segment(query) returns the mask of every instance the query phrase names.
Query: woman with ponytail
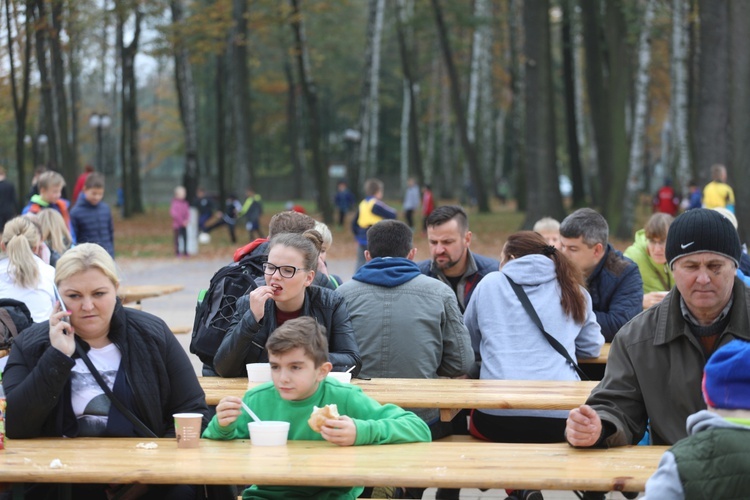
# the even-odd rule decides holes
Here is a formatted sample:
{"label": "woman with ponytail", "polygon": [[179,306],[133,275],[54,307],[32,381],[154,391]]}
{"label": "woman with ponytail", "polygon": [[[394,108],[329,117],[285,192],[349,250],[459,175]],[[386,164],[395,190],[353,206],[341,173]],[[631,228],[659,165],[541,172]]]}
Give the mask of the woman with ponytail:
{"label": "woman with ponytail", "polygon": [[[529,231],[523,231],[511,235],[503,249],[500,271],[486,276],[478,285],[465,312],[465,323],[471,335],[474,350],[482,359],[480,379],[555,380],[568,381],[579,380],[579,376],[562,355],[553,348],[526,311],[511,286],[509,278],[522,287],[547,332],[563,346],[572,359],[598,357],[604,339],[592,308],[591,298],[583,286],[582,276],[575,266],[556,248],[548,245],[540,234]],[[497,442],[563,442],[567,411],[527,410],[472,410],[470,430],[476,437]]]}
{"label": "woman with ponytail", "polygon": [[0,245],[3,255],[0,259],[0,298],[11,298],[25,303],[31,314],[34,322],[40,322],[49,318],[55,302],[54,285],[54,279],[55,269],[47,264],[38,256],[44,244],[39,229],[28,217],[20,216],[9,221],[5,224]]}

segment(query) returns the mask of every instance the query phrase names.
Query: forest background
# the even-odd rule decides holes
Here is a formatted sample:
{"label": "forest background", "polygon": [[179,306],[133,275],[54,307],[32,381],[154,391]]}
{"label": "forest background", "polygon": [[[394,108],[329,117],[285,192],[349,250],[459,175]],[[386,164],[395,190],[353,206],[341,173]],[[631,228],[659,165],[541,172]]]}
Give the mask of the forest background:
{"label": "forest background", "polygon": [[[387,196],[399,198],[409,176],[432,185],[438,199],[458,199],[484,213],[491,211],[491,197],[507,191],[523,216],[512,219],[525,228],[544,215],[562,219],[569,208],[592,205],[605,215],[618,238],[632,238],[639,197],[653,195],[667,176],[683,195],[691,178],[705,185],[711,164],[725,163],[737,195],[736,211],[744,241],[750,232],[750,140],[750,3],[742,0],[1,0],[0,53],[0,159],[22,194],[27,192],[34,166],[45,164],[62,172],[71,187],[86,162],[107,175],[109,197],[118,185],[124,190],[124,218],[144,212],[145,203],[166,203],[175,184],[185,184],[191,196],[199,184],[222,200],[251,186],[269,200],[311,200],[323,221],[332,222],[334,185],[342,177],[359,196],[364,179],[374,176],[385,179]],[[560,175],[570,179],[570,192],[561,193]]]}

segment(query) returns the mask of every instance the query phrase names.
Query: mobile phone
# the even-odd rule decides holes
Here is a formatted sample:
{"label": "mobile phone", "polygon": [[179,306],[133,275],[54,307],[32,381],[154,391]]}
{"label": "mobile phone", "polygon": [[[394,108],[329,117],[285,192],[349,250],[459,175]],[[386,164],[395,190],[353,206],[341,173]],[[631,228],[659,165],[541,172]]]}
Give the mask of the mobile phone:
{"label": "mobile phone", "polygon": [[[53,282],[53,288],[56,299],[58,300],[62,311],[67,311],[67,309],[64,303],[61,295],[56,285]],[[60,320],[70,324],[68,316],[64,316],[64,317]],[[67,336],[68,330],[64,328],[64,332]]]}

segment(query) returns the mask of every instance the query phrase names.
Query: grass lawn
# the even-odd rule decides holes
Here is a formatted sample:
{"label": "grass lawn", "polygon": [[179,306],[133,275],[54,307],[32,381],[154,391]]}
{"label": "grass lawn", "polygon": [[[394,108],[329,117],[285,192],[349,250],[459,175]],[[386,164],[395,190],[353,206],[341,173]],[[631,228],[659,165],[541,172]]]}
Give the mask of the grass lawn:
{"label": "grass lawn", "polygon": [[[168,207],[148,207],[146,213],[138,215],[126,220],[115,213],[115,246],[117,258],[165,258],[174,256],[172,230]],[[516,211],[513,205],[501,206],[495,202],[492,207],[492,212],[487,214],[478,214],[474,208],[469,210],[470,228],[473,234],[471,246],[472,251],[485,255],[498,258],[505,240],[508,235],[518,230],[524,220],[524,214]],[[211,233],[211,244],[200,246],[200,256],[208,258],[223,258],[230,260],[235,249],[248,242],[248,234],[244,228],[244,219],[236,228],[238,244],[231,243],[227,229],[223,227],[218,228]],[[332,226],[333,244],[327,255],[330,260],[353,259],[356,251],[356,244],[349,228],[350,215],[345,226],[341,228]],[[414,237],[415,245],[418,249],[416,261],[429,257],[428,243],[421,231],[416,231]],[[284,210],[284,202],[264,202],[264,213],[262,223],[267,230],[269,220],[274,213]],[[312,216],[317,216],[314,201],[300,202]],[[638,220],[642,225],[649,215],[646,208],[640,207]],[[614,240],[612,245],[623,251],[631,242]],[[391,199],[387,201],[393,207],[400,208],[400,204]],[[449,204],[450,200],[440,200],[441,204]],[[417,217],[416,224],[421,224],[421,220]],[[401,211],[398,216],[403,220]]]}

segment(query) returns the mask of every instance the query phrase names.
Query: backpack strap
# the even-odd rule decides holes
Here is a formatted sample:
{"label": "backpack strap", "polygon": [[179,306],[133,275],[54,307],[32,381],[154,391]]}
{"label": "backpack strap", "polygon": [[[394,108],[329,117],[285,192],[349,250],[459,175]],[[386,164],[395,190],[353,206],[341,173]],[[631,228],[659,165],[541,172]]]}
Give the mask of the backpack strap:
{"label": "backpack strap", "polygon": [[7,310],[0,308],[0,323],[10,332],[11,336],[8,340],[10,341],[18,335],[18,332],[15,323]]}
{"label": "backpack strap", "polygon": [[581,380],[590,380],[577,364],[570,356],[565,348],[551,335],[545,330],[540,319],[523,288],[512,280],[510,277],[503,273],[503,274],[510,284],[525,310],[535,324],[541,331],[549,343],[559,354],[565,358],[568,363],[578,374]]}
{"label": "backpack strap", "polygon": [[75,353],[82,359],[100,387],[104,392],[111,402],[135,427],[143,437],[157,438],[156,434],[152,431],[117,398],[104,380],[99,372],[90,359],[87,354],[78,341],[75,341]]}

